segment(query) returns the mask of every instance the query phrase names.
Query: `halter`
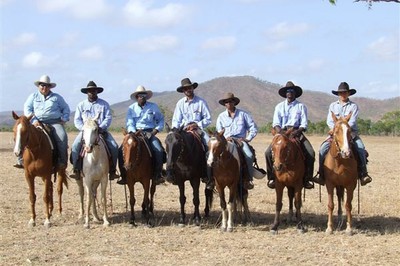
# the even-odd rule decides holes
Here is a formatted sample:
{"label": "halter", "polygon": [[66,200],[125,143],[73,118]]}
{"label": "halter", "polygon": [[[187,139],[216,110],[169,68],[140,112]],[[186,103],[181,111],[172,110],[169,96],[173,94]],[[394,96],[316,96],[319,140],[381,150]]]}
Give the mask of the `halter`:
{"label": "halter", "polygon": [[[291,147],[287,145],[287,149],[286,158],[285,156],[283,163],[282,161],[282,165],[286,165],[284,166],[291,165],[288,162],[289,156],[290,156],[292,151]],[[275,135],[273,142],[274,143],[276,138],[279,136],[285,137],[285,135],[279,133]],[[271,149],[272,158],[273,162],[275,157],[273,149]],[[292,141],[289,139],[288,137],[288,141]]]}
{"label": "halter", "polygon": [[[336,152],[335,154],[333,150],[334,149],[330,149],[330,154],[331,152],[332,157],[337,158],[339,157],[341,153],[341,149],[337,140],[337,135],[335,129],[339,126],[343,124],[343,122],[339,121],[335,124],[335,126],[333,132],[333,143],[335,144]],[[350,143],[348,143],[349,147],[349,152],[351,153]],[[347,140],[348,142],[350,141],[348,140]],[[348,128],[350,128],[349,126]]]}
{"label": "halter", "polygon": [[[124,168],[127,170],[132,167],[132,168],[136,167],[139,163],[140,162],[141,146],[141,138],[137,136],[137,135],[133,133],[129,133],[129,138],[131,138],[135,140],[138,144],[137,146],[137,150],[136,155],[133,161],[133,164],[126,166],[125,161],[125,159],[124,160]],[[125,150],[123,146],[122,151],[123,158],[125,158],[125,154]],[[131,152],[132,152],[131,148],[130,151]],[[132,161],[131,159],[129,163]],[[125,141],[124,144],[126,143]]]}

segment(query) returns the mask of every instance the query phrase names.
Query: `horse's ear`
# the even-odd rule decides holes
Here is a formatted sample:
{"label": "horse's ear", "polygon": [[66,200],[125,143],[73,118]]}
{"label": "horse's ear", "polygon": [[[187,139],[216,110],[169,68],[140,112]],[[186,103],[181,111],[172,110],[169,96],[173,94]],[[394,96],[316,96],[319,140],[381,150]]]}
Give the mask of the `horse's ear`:
{"label": "horse's ear", "polygon": [[19,117],[13,110],[12,113],[12,117],[16,120],[20,119],[19,118]]}
{"label": "horse's ear", "polygon": [[331,111],[331,115],[334,122],[335,123],[336,123],[338,119],[337,118],[335,114]]}
{"label": "horse's ear", "polygon": [[290,136],[290,135],[294,130],[294,128],[290,128],[284,133],[286,136]]}
{"label": "horse's ear", "polygon": [[127,128],[122,128],[123,137],[124,136],[128,134],[128,133],[126,129]]}
{"label": "horse's ear", "polygon": [[352,115],[352,112],[350,112],[344,119],[348,122],[350,119]]}
{"label": "horse's ear", "polygon": [[212,136],[213,134],[213,130],[212,132],[210,128],[207,128],[206,131],[209,136]]}
{"label": "horse's ear", "polygon": [[277,133],[275,129],[275,128],[273,128],[271,129],[271,133],[273,136]]}
{"label": "horse's ear", "polygon": [[97,114],[93,120],[96,121],[97,124],[100,117],[101,113],[100,115],[100,112],[98,113]]}
{"label": "horse's ear", "polygon": [[168,123],[166,122],[165,121],[165,126],[167,133],[171,131],[171,129]]}
{"label": "horse's ear", "polygon": [[225,131],[225,128],[223,128],[219,133],[218,131],[218,135],[223,136]]}

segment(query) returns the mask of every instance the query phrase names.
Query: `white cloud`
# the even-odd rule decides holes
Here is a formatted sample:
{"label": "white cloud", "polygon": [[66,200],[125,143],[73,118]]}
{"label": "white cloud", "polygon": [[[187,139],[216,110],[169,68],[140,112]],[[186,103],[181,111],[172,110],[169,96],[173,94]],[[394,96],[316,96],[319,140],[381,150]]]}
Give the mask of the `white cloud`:
{"label": "white cloud", "polygon": [[22,66],[26,68],[34,68],[49,67],[57,60],[57,56],[53,57],[54,58],[46,56],[39,52],[32,52],[28,54],[22,59]]}
{"label": "white cloud", "polygon": [[79,52],[79,57],[82,58],[92,60],[97,60],[103,58],[103,49],[99,46],[94,46],[87,48]]}
{"label": "white cloud", "polygon": [[371,55],[376,59],[380,60],[381,61],[399,61],[399,52],[400,54],[399,47],[399,41],[398,37],[399,36],[395,37],[394,36],[390,37],[383,36],[376,40],[371,43],[367,46],[366,53]]}
{"label": "white cloud", "polygon": [[201,46],[202,50],[217,50],[230,51],[234,49],[236,42],[236,38],[232,36],[222,36],[220,37],[210,38],[203,42]]}
{"label": "white cloud", "polygon": [[23,46],[31,44],[35,42],[36,40],[36,34],[32,33],[22,33],[16,37],[12,42],[15,45],[19,46]]}
{"label": "white cloud", "polygon": [[271,28],[266,31],[267,34],[269,38],[274,39],[284,39],[293,36],[297,35],[301,35],[307,32],[311,29],[310,25],[306,23],[296,23],[290,24],[286,22],[282,22],[278,24],[277,24]]}
{"label": "white cloud", "polygon": [[166,36],[153,36],[146,38],[141,39],[133,42],[128,45],[130,49],[131,48],[141,52],[169,51],[173,50],[179,46],[179,40],[174,36],[168,35],[164,35]]}
{"label": "white cloud", "polygon": [[123,7],[123,15],[127,23],[132,26],[137,27],[168,27],[177,24],[190,14],[190,9],[180,4],[170,3],[160,8],[152,8],[153,1],[145,0],[131,0]]}
{"label": "white cloud", "polygon": [[77,18],[86,19],[94,19],[105,15],[108,13],[112,12],[112,7],[106,4],[106,0],[87,0],[83,1],[79,0],[67,0],[69,1],[61,0],[38,0],[37,2],[38,8],[44,12],[60,12],[62,11],[70,14]]}

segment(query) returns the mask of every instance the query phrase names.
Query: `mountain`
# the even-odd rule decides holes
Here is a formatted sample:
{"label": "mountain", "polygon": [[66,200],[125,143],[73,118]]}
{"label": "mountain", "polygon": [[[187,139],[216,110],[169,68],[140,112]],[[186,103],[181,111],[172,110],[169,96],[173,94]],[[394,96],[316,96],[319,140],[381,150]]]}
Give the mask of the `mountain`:
{"label": "mountain", "polygon": [[[283,85],[261,80],[251,76],[238,76],[234,77],[221,77],[210,80],[200,84],[195,90],[195,94],[203,98],[207,101],[212,113],[213,125],[218,115],[225,108],[217,102],[226,92],[233,92],[240,100],[238,107],[251,113],[256,123],[260,126],[272,121],[275,105],[284,100],[277,92]],[[400,102],[400,97],[382,100],[378,100],[362,97],[358,97],[352,96],[351,99],[358,104],[360,111],[360,118],[375,121],[381,119],[382,115],[391,111],[399,110]],[[329,104],[337,99],[333,94],[313,91],[303,88],[303,94],[298,100],[302,102],[307,106],[309,119],[313,122],[317,122],[326,119]],[[157,103],[164,112],[166,117],[165,121],[170,124],[172,115],[176,102],[185,95],[175,91],[165,91],[160,93],[154,92],[153,96],[150,101]],[[132,101],[129,100],[111,105],[114,114],[113,127],[124,127],[126,111]],[[0,112],[0,125],[9,125],[13,123],[10,112]]]}

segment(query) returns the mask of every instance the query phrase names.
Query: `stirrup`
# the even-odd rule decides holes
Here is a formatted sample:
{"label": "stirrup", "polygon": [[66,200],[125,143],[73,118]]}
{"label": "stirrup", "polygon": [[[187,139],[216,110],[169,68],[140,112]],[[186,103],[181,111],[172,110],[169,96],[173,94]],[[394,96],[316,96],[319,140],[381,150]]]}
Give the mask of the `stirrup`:
{"label": "stirrup", "polygon": [[312,179],[313,182],[323,186],[325,185],[325,180],[321,178],[320,174],[319,173],[318,171],[317,173]]}
{"label": "stirrup", "polygon": [[372,182],[372,179],[368,174],[367,172],[363,177],[360,178],[360,182],[362,186],[364,186],[369,183]]}
{"label": "stirrup", "polygon": [[310,180],[306,180],[303,185],[304,188],[307,189],[313,189],[314,187],[314,185],[312,181]]}
{"label": "stirrup", "polygon": [[271,180],[273,179],[269,180],[268,181],[267,186],[271,189],[275,189],[275,180]]}

